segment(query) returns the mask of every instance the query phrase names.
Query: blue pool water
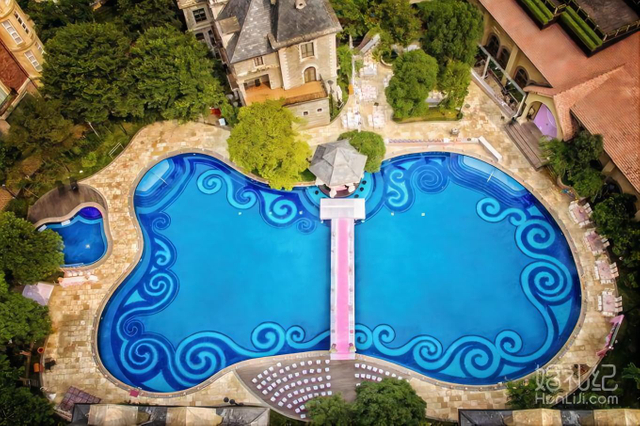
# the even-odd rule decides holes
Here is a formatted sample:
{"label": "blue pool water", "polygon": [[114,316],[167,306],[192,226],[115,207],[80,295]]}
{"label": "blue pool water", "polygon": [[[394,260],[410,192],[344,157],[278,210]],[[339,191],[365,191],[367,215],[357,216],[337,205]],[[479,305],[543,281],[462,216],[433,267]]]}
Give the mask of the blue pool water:
{"label": "blue pool water", "polygon": [[68,267],[75,266],[85,266],[93,264],[102,258],[105,254],[107,250],[107,242],[104,229],[104,225],[102,216],[99,210],[93,207],[84,207],[80,211],[69,220],[59,223],[47,223],[41,229],[47,228],[52,230],[61,235],[64,245],[64,266]]}
{"label": "blue pool water", "polygon": [[[565,343],[579,318],[581,298],[579,280],[568,244],[552,217],[528,191],[508,175],[479,160],[457,154],[431,153],[400,157],[384,162],[380,173],[369,175],[354,196],[366,198],[367,220],[356,225],[356,347],[360,353],[389,360],[433,378],[459,384],[484,385],[521,377],[549,361]],[[318,219],[320,192],[314,187],[278,192],[249,179],[209,156],[190,154],[166,159],[147,172],[136,189],[133,205],[144,236],[144,249],[139,263],[111,297],[101,315],[98,340],[101,362],[119,381],[150,391],[169,392],[194,387],[221,369],[248,358],[329,348],[330,239],[329,226]]]}

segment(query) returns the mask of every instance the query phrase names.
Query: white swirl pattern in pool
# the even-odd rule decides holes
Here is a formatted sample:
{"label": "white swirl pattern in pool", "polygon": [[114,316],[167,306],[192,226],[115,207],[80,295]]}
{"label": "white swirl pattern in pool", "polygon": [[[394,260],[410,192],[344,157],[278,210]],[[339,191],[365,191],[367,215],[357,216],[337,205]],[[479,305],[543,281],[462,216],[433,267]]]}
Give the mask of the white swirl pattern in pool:
{"label": "white swirl pattern in pool", "polygon": [[[367,220],[356,224],[356,346],[359,353],[391,361],[438,380],[464,385],[487,385],[521,377],[550,361],[566,343],[579,319],[581,300],[580,284],[570,249],[558,225],[535,197],[508,175],[488,164],[467,156],[445,153],[424,153],[400,157],[384,162],[380,173],[366,176],[354,197],[366,198]],[[114,377],[129,385],[156,392],[174,392],[195,386],[227,366],[251,358],[329,348],[330,228],[318,219],[320,193],[316,187],[297,188],[290,192],[275,191],[236,172],[218,160],[199,154],[186,154],[164,160],[147,172],[135,191],[134,208],[144,236],[142,259],[114,292],[101,314],[97,341],[101,361]]]}

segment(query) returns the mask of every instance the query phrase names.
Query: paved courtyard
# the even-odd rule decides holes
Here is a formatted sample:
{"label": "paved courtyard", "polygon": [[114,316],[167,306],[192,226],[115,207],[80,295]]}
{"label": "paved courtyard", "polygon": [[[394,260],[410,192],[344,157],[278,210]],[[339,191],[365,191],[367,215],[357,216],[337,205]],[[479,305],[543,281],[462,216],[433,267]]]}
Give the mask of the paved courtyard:
{"label": "paved courtyard", "polygon": [[[249,404],[265,404],[242,382],[235,366],[228,367],[197,388],[168,399],[143,394],[133,399],[126,388],[117,386],[97,363],[93,341],[98,323],[96,315],[105,299],[136,262],[140,251],[140,234],[132,215],[131,202],[132,188],[140,174],[160,159],[182,151],[197,151],[209,153],[228,161],[226,142],[228,135],[226,130],[200,123],[179,124],[175,122],[161,122],[144,128],[134,138],[125,151],[106,168],[83,182],[97,189],[106,198],[113,247],[111,255],[94,270],[98,282],[68,288],[56,287],[49,302],[54,331],[47,342],[45,356],[56,360],[56,365],[44,375],[44,388],[56,394],[55,401],[59,403],[68,387],[73,386],[101,398],[103,402],[204,406],[222,404],[224,396]],[[602,286],[594,281],[593,270],[594,258],[585,246],[582,238],[584,231],[572,222],[567,209],[570,199],[558,189],[545,172],[536,172],[502,130],[503,121],[500,110],[472,83],[464,111],[465,117],[459,122],[395,124],[389,118],[383,128],[378,130],[385,138],[415,140],[441,140],[449,137],[450,129],[459,128],[461,138],[484,136],[504,157],[498,165],[526,184],[565,227],[565,234],[573,243],[583,287],[584,315],[569,343],[553,362],[553,367],[563,378],[573,377],[574,364],[582,364],[592,369],[598,361],[596,353],[603,345],[610,326],[597,310],[597,294],[604,289],[616,290],[611,286]],[[504,389],[455,388],[431,381],[415,372],[407,375],[414,388],[427,402],[427,413],[430,417],[457,420],[457,408],[503,408],[506,401]],[[389,157],[411,152],[431,150],[446,150],[476,155],[490,161],[492,156],[479,144],[437,143],[397,143],[387,149]],[[328,126],[303,132],[311,144],[334,141],[343,130],[339,119]],[[565,382],[563,389],[570,390],[572,385]]]}

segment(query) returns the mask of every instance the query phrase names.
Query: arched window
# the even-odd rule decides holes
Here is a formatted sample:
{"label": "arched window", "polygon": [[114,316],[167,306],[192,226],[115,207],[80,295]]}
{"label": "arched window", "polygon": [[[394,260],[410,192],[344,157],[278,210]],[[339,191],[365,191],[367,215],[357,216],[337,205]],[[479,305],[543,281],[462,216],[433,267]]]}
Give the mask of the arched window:
{"label": "arched window", "polygon": [[498,54],[497,58],[496,58],[498,63],[503,69],[506,68],[510,55],[510,53],[508,49],[504,48],[502,48]]}
{"label": "arched window", "polygon": [[485,48],[488,52],[488,53],[494,57],[496,57],[497,54],[499,49],[500,43],[499,39],[495,34],[491,34],[485,47]]}
{"label": "arched window", "polygon": [[309,67],[304,70],[304,82],[306,83],[314,81],[316,81],[316,69],[313,67]]}
{"label": "arched window", "polygon": [[518,68],[514,77],[514,80],[519,87],[523,88],[527,85],[529,81],[528,74],[524,68]]}

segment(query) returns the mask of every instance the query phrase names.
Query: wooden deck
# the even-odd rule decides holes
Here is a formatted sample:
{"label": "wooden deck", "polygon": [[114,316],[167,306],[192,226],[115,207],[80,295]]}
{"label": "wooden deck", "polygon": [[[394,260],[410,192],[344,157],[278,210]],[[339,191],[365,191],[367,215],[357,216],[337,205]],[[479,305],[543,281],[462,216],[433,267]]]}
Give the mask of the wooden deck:
{"label": "wooden deck", "polygon": [[56,188],[48,192],[39,199],[34,205],[30,207],[28,214],[28,220],[35,223],[43,219],[55,217],[61,217],[71,213],[74,208],[83,203],[90,202],[98,203],[106,210],[106,203],[103,198],[97,191],[86,185],[78,184],[78,189],[74,191],[69,185],[65,185],[59,188]]}
{"label": "wooden deck", "polygon": [[546,164],[546,159],[541,152],[540,141],[543,135],[533,122],[527,122],[523,124],[516,123],[514,124],[508,124],[505,126],[505,130],[518,148],[536,170],[539,169]]}
{"label": "wooden deck", "polygon": [[271,100],[284,99],[284,105],[288,105],[303,102],[324,98],[327,94],[324,87],[320,81],[313,81],[288,90],[282,88],[272,89],[265,85],[246,89],[246,101],[247,105],[257,102],[263,102],[267,100]]}
{"label": "wooden deck", "polygon": [[[382,378],[392,377],[409,379],[409,373],[393,367],[393,364],[367,357],[358,356],[356,360],[331,360],[328,353],[320,355],[315,353],[279,356],[262,359],[255,359],[248,363],[240,364],[236,371],[241,380],[256,396],[260,398],[273,409],[293,418],[300,418],[308,420],[306,410],[300,408],[312,398],[340,394],[348,401],[353,401],[356,396],[356,387],[363,379],[355,377],[355,374],[371,375],[370,382],[374,376]],[[306,400],[296,404],[295,401],[306,397]],[[362,368],[363,363],[371,369]],[[320,376],[323,381],[317,381]],[[312,365],[305,365],[310,361]],[[267,381],[268,376],[272,381]],[[378,371],[374,372],[375,367]],[[300,412],[296,413],[297,408]]]}

